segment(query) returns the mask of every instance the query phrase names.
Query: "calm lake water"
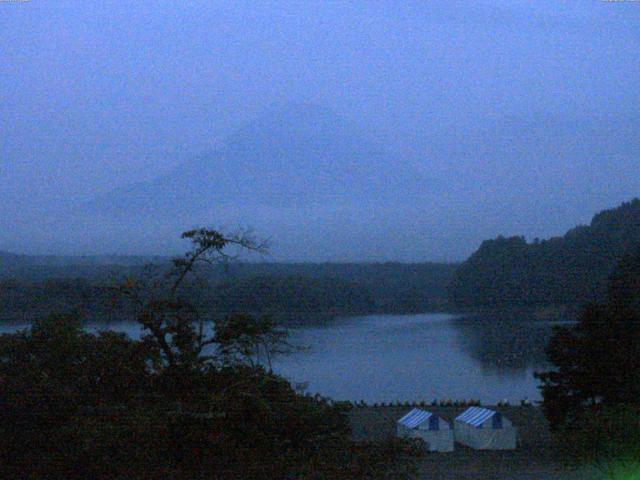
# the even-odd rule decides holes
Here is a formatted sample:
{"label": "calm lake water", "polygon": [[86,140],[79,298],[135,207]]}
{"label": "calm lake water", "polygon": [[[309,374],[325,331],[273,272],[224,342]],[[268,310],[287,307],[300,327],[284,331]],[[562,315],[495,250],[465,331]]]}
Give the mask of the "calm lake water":
{"label": "calm lake water", "polygon": [[517,320],[486,317],[463,318],[445,314],[423,314],[407,316],[372,316],[337,319],[328,325],[306,326],[292,331],[292,340],[298,344],[309,345],[309,350],[279,360],[274,368],[294,382],[308,382],[308,390],[337,399],[364,400],[368,402],[446,399],[479,399],[486,403],[493,403],[503,399],[513,402],[527,397],[532,400],[541,399],[533,372],[548,368],[544,353],[545,346],[552,333],[552,324],[527,320]]}
{"label": "calm lake water", "polygon": [[[340,318],[313,325],[296,326],[291,329],[291,342],[308,348],[290,356],[278,358],[273,368],[293,382],[307,383],[307,390],[339,400],[364,400],[368,402],[411,401],[442,399],[479,399],[485,403],[493,403],[503,399],[516,402],[526,397],[532,400],[541,399],[533,372],[549,368],[545,361],[544,348],[552,332],[552,323],[535,321],[524,318],[502,318],[498,316],[462,317],[446,314],[422,314],[418,315],[380,315]],[[91,323],[87,327],[93,331],[107,328],[125,332],[136,338],[141,333],[136,323],[121,322],[106,325]],[[18,328],[14,325],[1,327],[0,331],[9,331]]]}

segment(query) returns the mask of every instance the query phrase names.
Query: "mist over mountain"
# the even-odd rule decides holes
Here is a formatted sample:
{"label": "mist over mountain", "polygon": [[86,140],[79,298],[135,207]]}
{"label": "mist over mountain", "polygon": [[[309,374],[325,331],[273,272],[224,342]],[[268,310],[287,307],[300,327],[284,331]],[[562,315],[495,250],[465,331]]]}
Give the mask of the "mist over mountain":
{"label": "mist over mountain", "polygon": [[217,208],[260,207],[285,208],[315,206],[352,202],[360,198],[365,202],[373,193],[380,202],[398,201],[421,195],[429,186],[428,180],[387,152],[370,137],[329,110],[310,104],[292,104],[263,115],[225,139],[221,148],[188,161],[152,182],[140,183],[100,197],[88,205],[91,213],[120,217],[141,214],[158,214],[179,213],[197,217],[202,212]]}
{"label": "mist over mountain", "polygon": [[[387,151],[383,145],[362,129],[325,108],[313,104],[293,103],[265,113],[227,137],[217,149],[187,161],[152,181],[137,183],[97,197],[77,210],[76,219],[84,219],[93,226],[84,231],[98,233],[108,228],[114,247],[125,238],[147,251],[170,248],[180,231],[194,226],[214,222],[223,228],[254,227],[258,235],[271,237],[276,254],[291,258],[308,258],[308,249],[313,246],[316,252],[352,254],[353,240],[341,252],[332,246],[340,230],[349,228],[372,234],[366,219],[375,214],[380,231],[380,221],[395,230],[409,226],[403,218],[409,208],[423,201],[430,195],[435,181],[409,163]],[[360,245],[361,257],[370,253]]]}
{"label": "mist over mountain", "polygon": [[463,261],[486,237],[524,235],[528,240],[557,236],[589,220],[593,213],[638,195],[640,179],[635,173],[640,152],[639,90],[628,82],[636,77],[638,10],[632,2],[518,2],[433,2],[327,2],[261,2],[248,9],[241,1],[211,6],[170,2],[161,5],[83,2],[9,2],[3,6],[3,42],[0,161],[0,250],[33,255],[171,255],[185,249],[178,238],[182,230],[198,225],[233,228],[250,226],[272,241],[273,261]]}

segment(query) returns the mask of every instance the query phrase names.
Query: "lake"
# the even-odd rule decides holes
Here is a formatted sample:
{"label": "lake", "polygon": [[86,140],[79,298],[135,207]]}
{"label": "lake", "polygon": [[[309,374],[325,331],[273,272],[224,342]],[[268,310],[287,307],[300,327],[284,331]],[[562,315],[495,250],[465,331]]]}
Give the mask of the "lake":
{"label": "lake", "polygon": [[494,317],[459,317],[447,314],[423,314],[419,315],[381,315],[337,319],[328,324],[292,329],[291,338],[294,343],[309,346],[309,350],[279,360],[274,368],[292,381],[308,383],[308,389],[336,399],[363,400],[368,402],[411,401],[442,399],[479,399],[484,403],[493,403],[505,399],[512,402],[527,398],[534,400],[541,399],[533,372],[548,368],[544,353],[545,346],[552,333],[552,323],[521,319],[517,320]]}
{"label": "lake", "polygon": [[[338,400],[377,402],[455,399],[478,399],[487,405],[504,399],[518,403],[522,398],[541,399],[533,372],[548,368],[545,359],[544,348],[552,332],[553,323],[493,315],[478,317],[464,317],[448,314],[422,314],[418,315],[378,315],[338,318],[320,323],[292,327],[290,341],[307,349],[276,360],[274,369],[295,383],[307,383],[307,390]],[[131,321],[106,324],[90,323],[86,326],[93,331],[107,328],[125,332],[136,338],[140,333],[139,326]],[[0,331],[16,330],[16,325],[0,327]]]}

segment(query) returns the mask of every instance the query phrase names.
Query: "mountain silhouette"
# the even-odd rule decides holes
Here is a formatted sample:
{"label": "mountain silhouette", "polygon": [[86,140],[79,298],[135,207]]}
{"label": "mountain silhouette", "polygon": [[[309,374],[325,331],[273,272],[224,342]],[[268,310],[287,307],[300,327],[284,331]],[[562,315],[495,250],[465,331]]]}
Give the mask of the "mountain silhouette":
{"label": "mountain silhouette", "polygon": [[303,207],[309,205],[337,205],[354,202],[393,202],[420,194],[427,188],[428,180],[410,166],[403,165],[390,155],[369,135],[325,108],[307,104],[291,104],[283,108],[270,111],[249,123],[225,139],[221,147],[211,153],[199,156],[150,182],[134,184],[95,199],[87,205],[91,212],[120,218],[138,215],[165,215],[186,214],[204,209],[259,205],[274,207]]}
{"label": "mountain silhouette", "polygon": [[[162,253],[181,248],[177,242],[180,231],[205,225],[228,230],[249,226],[254,228],[259,236],[270,238],[276,247],[271,251],[282,258],[377,258],[385,256],[390,233],[406,243],[413,253],[417,248],[416,211],[424,212],[435,194],[432,179],[417,167],[395,156],[371,133],[327,109],[314,105],[296,103],[268,111],[222,140],[215,150],[191,159],[151,181],[136,183],[100,196],[86,203],[58,228],[66,238],[51,240],[70,246],[71,251],[92,252],[106,250],[111,252]],[[82,236],[73,238],[63,232],[83,231]]]}

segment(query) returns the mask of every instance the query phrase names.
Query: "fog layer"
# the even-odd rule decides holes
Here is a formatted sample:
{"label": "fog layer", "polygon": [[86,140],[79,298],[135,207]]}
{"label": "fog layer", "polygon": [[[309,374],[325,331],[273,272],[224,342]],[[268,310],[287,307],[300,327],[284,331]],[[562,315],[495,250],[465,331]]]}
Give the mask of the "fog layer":
{"label": "fog layer", "polygon": [[229,227],[250,226],[271,240],[275,260],[458,260],[467,256],[483,238],[521,233],[531,238],[560,234],[601,210],[639,195],[640,8],[637,2],[482,1],[378,2],[32,2],[0,2],[0,249],[26,253],[172,253],[179,250],[178,232],[198,224]]}

